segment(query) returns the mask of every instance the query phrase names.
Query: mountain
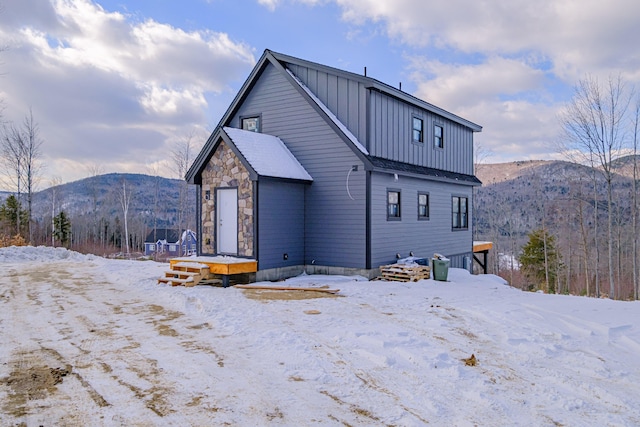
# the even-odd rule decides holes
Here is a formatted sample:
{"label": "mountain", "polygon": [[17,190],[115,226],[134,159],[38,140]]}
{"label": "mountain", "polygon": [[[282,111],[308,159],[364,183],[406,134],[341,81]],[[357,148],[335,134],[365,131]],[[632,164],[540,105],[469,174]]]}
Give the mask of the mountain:
{"label": "mountain", "polygon": [[[127,225],[132,245],[139,248],[150,230],[154,228],[195,228],[196,220],[196,187],[181,180],[138,174],[121,174],[113,173],[91,177],[76,181],[51,187],[34,193],[32,209],[34,240],[36,244],[46,243],[50,241],[52,213],[56,215],[63,211],[70,220],[74,245],[97,243],[121,246],[124,233],[124,218],[122,202],[122,192],[125,187],[128,197]],[[27,203],[23,197],[23,207]]]}
{"label": "mountain", "polygon": [[[518,161],[507,163],[477,165],[476,175],[484,184],[474,192],[474,239],[494,242],[494,254],[505,254],[507,259],[518,255],[522,247],[528,240],[529,233],[544,227],[555,237],[567,264],[581,250],[580,256],[585,256],[585,240],[589,251],[593,251],[596,217],[600,251],[606,252],[608,214],[607,187],[604,177],[599,170],[584,165],[563,161]],[[612,209],[616,245],[629,253],[631,231],[633,156],[627,156],[612,163],[613,179],[612,186],[613,200]],[[492,271],[499,271],[498,259],[494,258]],[[575,260],[578,269],[581,261]]]}

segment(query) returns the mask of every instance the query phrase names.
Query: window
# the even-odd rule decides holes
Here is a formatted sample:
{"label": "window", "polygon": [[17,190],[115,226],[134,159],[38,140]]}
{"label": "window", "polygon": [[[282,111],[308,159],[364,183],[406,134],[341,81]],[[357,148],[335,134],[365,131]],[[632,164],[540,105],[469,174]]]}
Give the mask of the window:
{"label": "window", "polygon": [[452,196],[452,229],[468,229],[468,198],[464,197]]}
{"label": "window", "polygon": [[241,118],[242,125],[242,129],[245,130],[255,132],[260,132],[260,117],[256,116],[252,117]]}
{"label": "window", "polygon": [[412,122],[412,138],[413,142],[417,142],[421,143],[424,142],[424,135],[423,120],[417,117],[413,117]]}
{"label": "window", "polygon": [[444,142],[443,127],[439,125],[434,125],[434,146],[437,148],[443,148],[444,146]]}
{"label": "window", "polygon": [[418,220],[424,220],[429,219],[429,193],[424,193],[418,192]]}
{"label": "window", "polygon": [[205,190],[205,200],[209,200],[211,199],[211,195],[210,190]]}
{"label": "window", "polygon": [[399,220],[401,216],[400,203],[400,190],[387,190],[387,220]]}

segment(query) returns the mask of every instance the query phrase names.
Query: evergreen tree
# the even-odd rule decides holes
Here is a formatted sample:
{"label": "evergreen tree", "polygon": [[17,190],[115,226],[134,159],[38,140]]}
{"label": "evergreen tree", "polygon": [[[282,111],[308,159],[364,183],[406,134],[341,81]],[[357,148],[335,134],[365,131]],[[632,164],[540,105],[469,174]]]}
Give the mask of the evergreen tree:
{"label": "evergreen tree", "polygon": [[64,211],[62,211],[54,217],[54,226],[55,228],[54,233],[55,237],[62,245],[66,245],[69,241],[71,233],[71,225],[69,220]]}
{"label": "evergreen tree", "polygon": [[558,273],[561,263],[557,249],[555,237],[549,234],[543,229],[538,229],[529,234],[529,241],[522,249],[522,253],[519,259],[524,274],[530,282],[529,286],[529,290],[544,290],[548,293],[555,293],[557,288]]}
{"label": "evergreen tree", "polygon": [[21,204],[15,195],[10,195],[0,207],[0,223],[2,228],[2,232],[6,235],[13,236],[23,235],[26,231],[26,225],[28,221],[28,212],[21,207]]}

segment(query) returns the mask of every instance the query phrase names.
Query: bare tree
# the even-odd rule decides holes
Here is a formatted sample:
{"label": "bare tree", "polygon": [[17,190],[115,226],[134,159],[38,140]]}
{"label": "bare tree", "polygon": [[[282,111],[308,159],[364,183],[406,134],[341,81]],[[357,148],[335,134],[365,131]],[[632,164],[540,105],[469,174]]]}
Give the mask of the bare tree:
{"label": "bare tree", "polygon": [[612,186],[614,175],[612,168],[612,161],[620,157],[624,145],[625,117],[629,106],[630,98],[626,93],[624,81],[619,77],[609,77],[606,85],[602,86],[596,77],[588,77],[580,81],[577,85],[572,99],[567,105],[561,116],[561,121],[566,141],[573,150],[587,154],[598,167],[606,183],[608,219],[608,259],[609,293],[610,298],[616,298],[616,282],[614,273],[613,202]]}
{"label": "bare tree", "polygon": [[131,190],[127,188],[127,184],[125,179],[123,177],[121,184],[118,194],[119,199],[123,213],[124,221],[124,234],[123,239],[125,242],[126,254],[129,255],[130,253],[129,239],[128,226],[128,215],[130,206],[131,198]]}
{"label": "bare tree", "polygon": [[[22,205],[22,194],[26,189],[27,203],[28,223],[26,224],[29,243],[32,243],[31,223],[32,213],[32,199],[40,174],[40,165],[39,160],[42,141],[39,136],[39,129],[33,117],[31,108],[20,127],[10,123],[3,126],[2,139],[2,158],[5,174],[10,184],[16,191],[18,202]],[[19,231],[23,225],[18,223]]]}
{"label": "bare tree", "polygon": [[94,163],[87,166],[89,177],[94,178],[89,180],[89,183],[92,200],[92,212],[93,210],[91,233],[93,242],[99,237],[104,245],[107,236],[103,236],[102,229],[98,216],[98,205],[99,195],[98,180],[94,179],[105,172],[102,164]]}
{"label": "bare tree", "polygon": [[193,130],[182,140],[176,143],[172,152],[172,158],[178,178],[182,181],[179,190],[179,198],[177,210],[178,218],[177,222],[179,231],[179,247],[180,255],[183,255],[182,251],[183,245],[182,238],[185,228],[185,212],[187,211],[188,195],[188,185],[185,179],[186,174],[191,164],[192,151],[194,150],[193,142],[194,136]]}
{"label": "bare tree", "polygon": [[640,121],[640,94],[636,94],[636,99],[633,117],[633,161],[632,204],[632,227],[633,231],[632,250],[632,266],[633,270],[632,274],[634,287],[634,299],[639,300],[640,285],[640,281],[638,269],[638,236],[639,232],[638,225],[638,145],[638,136]]}
{"label": "bare tree", "polygon": [[51,181],[51,215],[51,245],[55,247],[55,241],[56,231],[55,227],[56,209],[56,203],[59,203],[56,197],[59,195],[58,192],[59,187],[62,182],[60,177],[54,177]]}

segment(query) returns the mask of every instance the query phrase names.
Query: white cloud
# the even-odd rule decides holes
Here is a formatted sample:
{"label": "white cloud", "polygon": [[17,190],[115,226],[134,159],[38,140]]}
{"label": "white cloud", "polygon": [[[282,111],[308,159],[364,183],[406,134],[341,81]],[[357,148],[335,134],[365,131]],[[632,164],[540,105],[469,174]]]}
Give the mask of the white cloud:
{"label": "white cloud", "polygon": [[548,0],[533,2],[526,0],[512,0],[508,2],[478,2],[466,0],[453,0],[446,2],[427,2],[420,0],[398,0],[391,2],[384,0],[334,0],[343,8],[343,19],[358,24],[370,21],[384,23],[390,37],[400,40],[405,44],[424,47],[429,45],[466,52],[479,52],[489,55],[510,55],[536,51],[548,58],[559,76],[571,82],[597,67],[604,70],[640,68],[640,52],[637,48],[637,32],[640,25],[640,3],[635,0],[613,0],[606,2],[598,0],[586,0],[578,2],[571,0]]}
{"label": "white cloud", "polygon": [[411,57],[412,78],[417,86],[416,96],[447,108],[456,109],[475,104],[502,95],[515,95],[525,92],[539,89],[544,79],[544,73],[540,70],[536,69],[521,61],[494,56],[479,64],[446,64],[439,61],[430,61],[420,57]]}
{"label": "white cloud", "polygon": [[[208,30],[187,31],[149,19],[140,21],[120,13],[106,11],[100,5],[88,0],[24,0],[29,7],[20,2],[10,3],[0,15],[0,40],[7,40],[11,48],[3,53],[3,86],[6,109],[5,118],[20,121],[31,105],[45,141],[43,149],[50,170],[67,171],[69,162],[86,163],[99,162],[116,167],[136,164],[141,158],[153,163],[166,157],[168,145],[177,138],[205,125],[217,117],[204,117],[207,109],[224,110],[233,94],[230,83],[242,80],[255,63],[253,50],[245,44],[233,41],[227,34]],[[29,10],[45,10],[35,17]],[[219,98],[221,105],[209,105]]]}

